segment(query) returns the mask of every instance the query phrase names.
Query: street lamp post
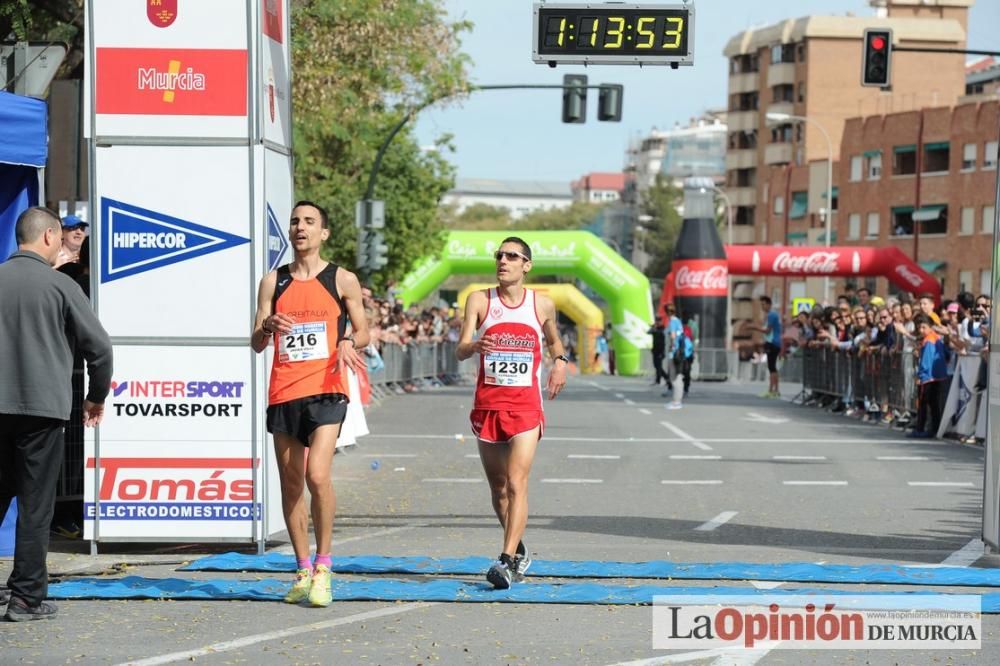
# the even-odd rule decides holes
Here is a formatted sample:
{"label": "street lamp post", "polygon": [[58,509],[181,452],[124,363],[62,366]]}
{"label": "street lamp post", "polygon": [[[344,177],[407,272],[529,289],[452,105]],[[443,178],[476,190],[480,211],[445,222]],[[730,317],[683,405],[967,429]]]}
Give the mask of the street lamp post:
{"label": "street lamp post", "polygon": [[[833,151],[831,139],[825,128],[817,121],[809,117],[783,113],[766,113],[766,120],[777,123],[792,121],[810,123],[817,127],[825,139],[827,146],[827,178],[825,218],[825,245],[828,249],[831,244],[831,232],[833,207],[832,188],[832,169]],[[824,301],[829,304],[830,277],[824,276]]]}

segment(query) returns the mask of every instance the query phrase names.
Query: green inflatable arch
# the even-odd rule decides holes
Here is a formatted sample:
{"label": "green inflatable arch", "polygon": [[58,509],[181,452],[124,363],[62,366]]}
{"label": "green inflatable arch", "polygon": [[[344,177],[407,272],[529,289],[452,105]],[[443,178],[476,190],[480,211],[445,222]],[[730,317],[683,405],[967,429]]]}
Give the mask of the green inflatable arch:
{"label": "green inflatable arch", "polygon": [[[518,233],[532,248],[532,275],[571,275],[586,283],[609,304],[613,331],[612,346],[615,352],[617,371],[624,375],[640,375],[641,350],[651,348],[651,337],[647,332],[653,320],[651,293],[648,279],[610,247],[592,233],[584,231],[526,231]],[[450,231],[440,258],[428,257],[421,261],[402,281],[400,297],[405,306],[423,299],[452,274],[495,274],[494,254],[503,238],[517,232],[505,231]]]}

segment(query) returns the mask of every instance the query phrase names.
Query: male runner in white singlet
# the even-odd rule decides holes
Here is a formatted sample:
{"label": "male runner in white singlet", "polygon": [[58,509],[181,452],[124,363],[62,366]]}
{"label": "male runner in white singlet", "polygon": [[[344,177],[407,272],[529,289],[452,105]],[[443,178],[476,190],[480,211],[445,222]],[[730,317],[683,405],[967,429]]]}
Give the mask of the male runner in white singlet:
{"label": "male runner in white singlet", "polygon": [[498,287],[471,293],[467,300],[464,321],[456,354],[460,362],[478,352],[480,360],[473,410],[470,416],[473,431],[477,438],[480,456],[490,487],[493,507],[504,530],[503,550],[487,573],[487,580],[497,589],[509,588],[512,580],[522,580],[531,561],[521,540],[526,526],[528,478],[536,449],[544,427],[541,392],[542,342],[543,337],[554,360],[547,381],[548,399],[554,399],[565,385],[567,358],[557,330],[555,308],[551,299],[524,286],[524,278],[531,268],[531,248],[517,236],[504,239],[495,256]]}

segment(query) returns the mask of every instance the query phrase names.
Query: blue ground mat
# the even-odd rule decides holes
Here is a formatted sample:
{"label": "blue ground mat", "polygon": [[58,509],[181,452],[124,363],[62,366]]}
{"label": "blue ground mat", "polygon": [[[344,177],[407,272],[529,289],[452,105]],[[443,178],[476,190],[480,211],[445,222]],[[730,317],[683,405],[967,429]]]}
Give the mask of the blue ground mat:
{"label": "blue ground mat", "polygon": [[[711,580],[760,580],[789,582],[902,584],[959,586],[1000,587],[1000,570],[953,567],[924,567],[874,564],[861,566],[803,563],[760,564],[736,562],[722,563],[676,563],[664,561],[636,562],[574,561],[556,561],[534,560],[530,569],[531,576],[569,578],[597,578]],[[481,557],[435,559],[426,557],[388,557],[367,555],[334,557],[332,569],[333,573],[370,574],[407,574],[478,575],[488,570],[493,560]],[[262,556],[227,553],[202,558],[182,567],[181,571],[223,571],[294,572],[296,568],[294,556],[271,552]]]}
{"label": "blue ground mat", "polygon": [[[632,605],[651,605],[656,595],[727,595],[744,599],[767,596],[812,595],[836,596],[847,602],[877,595],[898,598],[904,605],[906,597],[929,596],[927,592],[863,592],[809,588],[761,590],[753,588],[717,587],[623,586],[588,583],[553,584],[533,583],[516,584],[507,590],[494,590],[489,584],[451,579],[422,582],[382,579],[384,580],[331,581],[334,601],[400,601],[487,602]],[[291,580],[266,579],[254,581],[219,580],[159,579],[130,576],[122,578],[82,578],[50,585],[48,597],[52,599],[139,599],[280,601],[290,586]],[[1000,593],[982,594],[982,612],[1000,613]],[[954,596],[934,594],[935,599]]]}

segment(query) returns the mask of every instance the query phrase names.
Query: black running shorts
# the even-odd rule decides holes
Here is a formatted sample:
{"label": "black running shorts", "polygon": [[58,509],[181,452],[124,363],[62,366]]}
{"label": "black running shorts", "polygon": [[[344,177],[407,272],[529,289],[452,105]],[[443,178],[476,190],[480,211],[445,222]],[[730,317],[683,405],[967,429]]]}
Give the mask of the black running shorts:
{"label": "black running shorts", "polygon": [[767,361],[767,366],[770,373],[777,373],[777,360],[780,353],[780,348],[777,346],[770,343],[765,343],[764,348]]}
{"label": "black running shorts", "polygon": [[309,447],[309,437],[317,427],[325,425],[340,425],[345,421],[349,399],[343,393],[333,393],[297,399],[286,402],[268,406],[266,424],[268,432],[291,435],[304,445]]}

